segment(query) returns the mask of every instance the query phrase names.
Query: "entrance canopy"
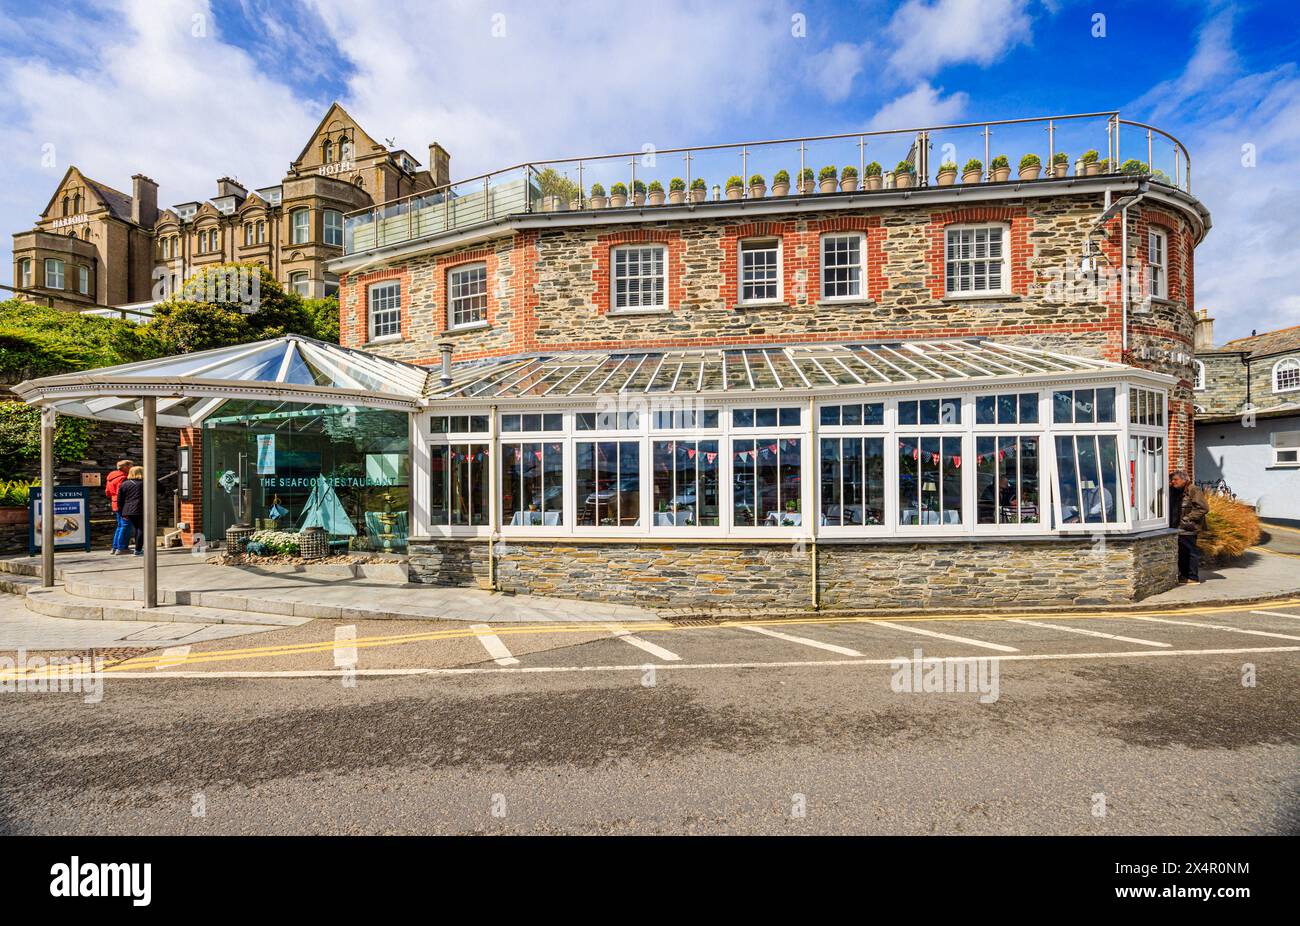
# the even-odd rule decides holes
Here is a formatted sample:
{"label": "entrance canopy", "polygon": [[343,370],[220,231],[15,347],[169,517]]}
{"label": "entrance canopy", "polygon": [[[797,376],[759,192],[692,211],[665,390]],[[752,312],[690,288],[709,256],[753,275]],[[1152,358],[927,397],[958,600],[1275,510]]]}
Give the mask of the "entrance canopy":
{"label": "entrance canopy", "polygon": [[157,399],[157,423],[169,427],[197,426],[224,402],[235,399],[342,405],[404,411],[415,409],[421,401],[429,374],[425,368],[295,335],[276,339],[27,381],[13,389],[26,402],[54,409],[57,413],[76,417],[137,423],[143,419],[143,400],[148,396]]}

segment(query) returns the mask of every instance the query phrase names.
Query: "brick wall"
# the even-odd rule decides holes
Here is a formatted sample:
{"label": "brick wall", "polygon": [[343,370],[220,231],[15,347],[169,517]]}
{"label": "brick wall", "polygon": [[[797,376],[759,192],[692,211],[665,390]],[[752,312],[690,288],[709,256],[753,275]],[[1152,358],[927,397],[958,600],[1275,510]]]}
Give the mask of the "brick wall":
{"label": "brick wall", "polygon": [[[817,547],[820,606],[829,609],[1116,604],[1135,601],[1174,586],[1177,576],[1175,535],[1163,534],[1134,538],[1108,538],[1104,545],[1081,539],[894,543],[821,543]],[[805,609],[812,608],[812,550],[788,544],[726,543],[616,543],[596,541],[511,541],[495,545],[498,588],[519,593],[602,600],[657,607],[727,610],[772,607]],[[489,587],[488,543],[424,539],[410,543],[411,581],[440,585]]]}

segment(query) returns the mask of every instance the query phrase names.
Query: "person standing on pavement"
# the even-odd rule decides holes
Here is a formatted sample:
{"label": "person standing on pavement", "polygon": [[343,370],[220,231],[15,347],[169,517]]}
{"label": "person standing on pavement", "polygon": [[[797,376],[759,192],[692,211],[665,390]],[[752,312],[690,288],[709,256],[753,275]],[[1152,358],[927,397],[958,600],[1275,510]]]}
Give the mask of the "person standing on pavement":
{"label": "person standing on pavement", "polygon": [[1171,527],[1176,527],[1180,532],[1178,539],[1178,560],[1180,583],[1200,584],[1199,571],[1200,553],[1197,541],[1199,534],[1204,528],[1208,507],[1204,491],[1190,480],[1186,472],[1179,469],[1170,475],[1170,511]]}
{"label": "person standing on pavement", "polygon": [[121,485],[125,481],[132,466],[132,460],[119,460],[114,470],[107,475],[105,487],[105,495],[110,499],[116,524],[112,540],[111,555],[124,555],[129,552],[129,538],[130,524],[122,515],[119,510],[118,491]]}
{"label": "person standing on pavement", "polygon": [[128,522],[134,538],[134,552],[136,556],[142,556],[144,539],[143,520],[143,484],[144,472],[141,466],[132,466],[129,470],[127,477],[119,486],[117,495],[119,511]]}

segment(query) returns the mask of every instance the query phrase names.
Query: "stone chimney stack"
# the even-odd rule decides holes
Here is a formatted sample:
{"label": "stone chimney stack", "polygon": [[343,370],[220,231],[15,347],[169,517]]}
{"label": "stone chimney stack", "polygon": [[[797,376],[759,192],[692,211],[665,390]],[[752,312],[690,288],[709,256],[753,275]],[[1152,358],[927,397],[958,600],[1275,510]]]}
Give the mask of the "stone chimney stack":
{"label": "stone chimney stack", "polygon": [[450,183],[450,155],[439,143],[435,142],[429,145],[428,167],[434,186],[439,187],[444,186]]}
{"label": "stone chimney stack", "polygon": [[241,200],[247,199],[247,190],[236,181],[228,177],[219,178],[217,182],[218,197],[233,196]]}
{"label": "stone chimney stack", "polygon": [[1195,317],[1194,340],[1194,349],[1198,351],[1213,349],[1214,345],[1213,327],[1214,319],[1208,315],[1208,309],[1197,309]]}
{"label": "stone chimney stack", "polygon": [[156,223],[158,216],[158,186],[156,182],[142,174],[137,174],[132,176],[132,221],[143,228],[152,229]]}

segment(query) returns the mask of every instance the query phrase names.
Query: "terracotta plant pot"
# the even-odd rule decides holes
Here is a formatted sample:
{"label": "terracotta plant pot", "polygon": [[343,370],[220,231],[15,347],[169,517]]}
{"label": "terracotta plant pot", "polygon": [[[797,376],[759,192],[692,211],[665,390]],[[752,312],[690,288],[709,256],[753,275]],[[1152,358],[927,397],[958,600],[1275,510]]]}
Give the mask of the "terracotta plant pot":
{"label": "terracotta plant pot", "polygon": [[707,189],[694,189],[690,190],[691,198],[692,203],[701,203],[706,201],[707,195]]}
{"label": "terracotta plant pot", "polygon": [[819,181],[819,189],[822,194],[826,194],[833,193],[837,191],[838,184],[836,178],[830,178]]}
{"label": "terracotta plant pot", "polygon": [[949,186],[955,184],[957,173],[956,169],[940,170],[937,175],[937,182],[939,186]]}
{"label": "terracotta plant pot", "polygon": [[725,195],[728,200],[739,200],[743,198],[744,187],[736,186],[726,188]]}
{"label": "terracotta plant pot", "polygon": [[775,197],[783,197],[789,194],[789,182],[774,182],[772,189],[772,195]]}
{"label": "terracotta plant pot", "polygon": [[855,192],[858,188],[859,180],[855,177],[842,179],[840,183],[840,189],[844,192]]}
{"label": "terracotta plant pot", "polygon": [[1004,182],[1009,179],[1011,170],[1009,166],[999,167],[991,169],[991,178],[993,182]]}
{"label": "terracotta plant pot", "polygon": [[1023,181],[1031,181],[1039,179],[1041,171],[1041,165],[1030,165],[1019,169],[1019,179]]}
{"label": "terracotta plant pot", "polygon": [[685,202],[686,192],[683,190],[674,190],[669,193],[669,202],[674,205],[679,205]]}
{"label": "terracotta plant pot", "polygon": [[593,209],[604,209],[606,206],[606,196],[593,196],[589,200],[590,207]]}
{"label": "terracotta plant pot", "polygon": [[970,170],[964,172],[962,175],[962,182],[965,184],[975,184],[981,182],[982,176],[982,171],[978,170]]}
{"label": "terracotta plant pot", "polygon": [[657,191],[648,193],[648,204],[652,206],[659,206],[663,205],[665,198],[664,192],[660,191]]}
{"label": "terracotta plant pot", "polygon": [[882,182],[882,176],[878,174],[873,175],[868,175],[865,179],[865,190],[872,191],[881,190],[883,185]]}
{"label": "terracotta plant pot", "polygon": [[646,200],[646,193],[635,193],[633,196],[633,202],[635,206],[639,207],[644,205]]}
{"label": "terracotta plant pot", "polygon": [[561,198],[556,195],[547,195],[542,198],[542,212],[550,212],[561,211]]}
{"label": "terracotta plant pot", "polygon": [[2,507],[0,510],[0,525],[6,525],[23,524],[27,522],[28,518],[28,507]]}
{"label": "terracotta plant pot", "polygon": [[1102,164],[1098,161],[1084,162],[1084,176],[1096,176],[1102,174]]}
{"label": "terracotta plant pot", "polygon": [[574,198],[569,201],[568,207],[570,211],[579,211],[582,207],[581,199]]}
{"label": "terracotta plant pot", "polygon": [[894,174],[894,187],[898,189],[913,187],[913,177],[911,173],[907,172],[903,172]]}
{"label": "terracotta plant pot", "polygon": [[609,197],[609,203],[612,208],[621,208],[626,206],[627,200],[627,196],[624,194],[614,194]]}
{"label": "terracotta plant pot", "polygon": [[751,199],[762,199],[766,194],[766,186],[761,184],[750,185],[749,192]]}
{"label": "terracotta plant pot", "polygon": [[1056,178],[1063,178],[1068,176],[1069,170],[1069,165],[1067,161],[1063,163],[1055,163],[1052,167],[1052,176]]}

